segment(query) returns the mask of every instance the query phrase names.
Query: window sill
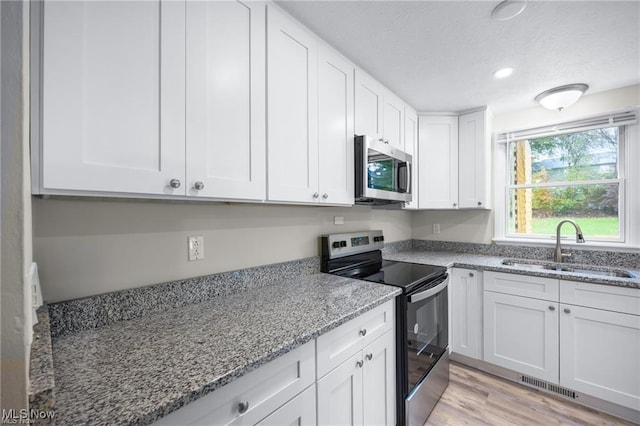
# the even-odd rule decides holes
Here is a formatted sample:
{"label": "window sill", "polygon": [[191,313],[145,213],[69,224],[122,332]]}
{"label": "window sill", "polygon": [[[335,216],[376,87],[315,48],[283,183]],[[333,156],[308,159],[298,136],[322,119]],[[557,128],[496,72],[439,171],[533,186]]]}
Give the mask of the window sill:
{"label": "window sill", "polygon": [[[576,249],[582,249],[598,251],[610,251],[619,252],[640,253],[640,246],[619,242],[595,242],[577,243],[572,240],[566,240],[561,240],[562,247],[570,247]],[[552,241],[542,241],[539,239],[515,238],[495,238],[491,241],[498,245],[530,246],[539,247],[544,247],[555,248],[556,244],[555,239]]]}

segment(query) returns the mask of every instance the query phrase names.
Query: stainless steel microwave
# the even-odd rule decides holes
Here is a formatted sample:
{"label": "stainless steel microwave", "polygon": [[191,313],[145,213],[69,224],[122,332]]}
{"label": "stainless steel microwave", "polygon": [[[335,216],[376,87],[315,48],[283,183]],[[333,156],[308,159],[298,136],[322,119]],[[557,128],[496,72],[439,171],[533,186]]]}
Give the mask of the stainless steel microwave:
{"label": "stainless steel microwave", "polygon": [[386,204],[408,202],[412,200],[411,188],[412,156],[384,141],[368,136],[361,136],[355,135],[355,204]]}

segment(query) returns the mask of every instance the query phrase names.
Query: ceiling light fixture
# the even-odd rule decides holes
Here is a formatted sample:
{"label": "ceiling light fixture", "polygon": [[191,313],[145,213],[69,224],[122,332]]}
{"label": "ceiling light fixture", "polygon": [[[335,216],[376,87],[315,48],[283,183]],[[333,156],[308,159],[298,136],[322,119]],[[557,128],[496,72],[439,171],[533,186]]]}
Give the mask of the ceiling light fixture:
{"label": "ceiling light fixture", "polygon": [[517,16],[522,13],[525,9],[527,5],[527,0],[504,0],[495,7],[491,13],[492,19],[500,21],[505,21],[513,18]]}
{"label": "ceiling light fixture", "polygon": [[506,67],[496,71],[493,74],[496,79],[501,79],[505,78],[509,76],[513,73],[514,69],[510,67]]}
{"label": "ceiling light fixture", "polygon": [[551,110],[557,109],[559,111],[573,104],[588,90],[589,86],[586,84],[578,83],[580,84],[572,84],[556,87],[545,91],[536,96],[535,99],[538,102],[544,107]]}

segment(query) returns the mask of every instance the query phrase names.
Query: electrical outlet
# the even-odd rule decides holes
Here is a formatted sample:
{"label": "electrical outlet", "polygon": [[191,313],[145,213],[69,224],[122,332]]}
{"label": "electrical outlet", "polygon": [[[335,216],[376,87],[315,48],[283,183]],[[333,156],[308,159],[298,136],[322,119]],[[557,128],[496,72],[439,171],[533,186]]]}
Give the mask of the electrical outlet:
{"label": "electrical outlet", "polygon": [[433,224],[432,229],[433,234],[439,234],[440,232],[440,224]]}
{"label": "electrical outlet", "polygon": [[201,260],[204,259],[204,236],[195,236],[193,237],[188,237],[188,260],[191,261]]}

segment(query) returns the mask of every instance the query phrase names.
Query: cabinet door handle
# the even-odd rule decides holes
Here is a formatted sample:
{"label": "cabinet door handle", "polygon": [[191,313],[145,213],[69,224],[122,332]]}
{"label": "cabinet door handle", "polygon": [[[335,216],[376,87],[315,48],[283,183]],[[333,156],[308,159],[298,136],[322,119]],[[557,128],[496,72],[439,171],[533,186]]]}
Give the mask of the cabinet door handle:
{"label": "cabinet door handle", "polygon": [[360,335],[364,337],[365,336],[367,332],[366,329],[362,329],[361,331],[360,329]]}
{"label": "cabinet door handle", "polygon": [[482,204],[481,200],[480,202],[479,200],[477,203],[478,206],[481,206]]}
{"label": "cabinet door handle", "polygon": [[469,277],[474,277],[474,273],[469,273]]}
{"label": "cabinet door handle", "polygon": [[196,181],[194,184],[194,189],[199,191],[203,189],[204,187],[204,183],[200,181]]}
{"label": "cabinet door handle", "polygon": [[323,199],[327,199],[328,197],[328,193],[323,193],[322,197]]}
{"label": "cabinet door handle", "polygon": [[313,198],[316,199],[319,197],[319,193],[315,192],[313,195]]}
{"label": "cabinet door handle", "polygon": [[372,360],[373,356],[373,354],[371,353],[369,354],[367,354],[365,358],[367,359],[365,360]]}
{"label": "cabinet door handle", "polygon": [[564,308],[564,313],[568,314],[571,313],[570,309],[568,308]]}
{"label": "cabinet door handle", "polygon": [[453,203],[453,207],[456,207],[457,205],[457,203]]}
{"label": "cabinet door handle", "polygon": [[175,178],[170,180],[169,185],[171,188],[176,189],[180,187],[181,185],[181,181],[178,179]]}
{"label": "cabinet door handle", "polygon": [[547,308],[551,311],[555,311],[555,307],[554,306],[550,306]]}
{"label": "cabinet door handle", "polygon": [[238,410],[239,414],[243,414],[246,413],[249,408],[249,402],[247,401],[245,402],[240,402],[238,405]]}
{"label": "cabinet door handle", "polygon": [[363,361],[357,361],[356,364],[357,368],[362,368],[363,366]]}

